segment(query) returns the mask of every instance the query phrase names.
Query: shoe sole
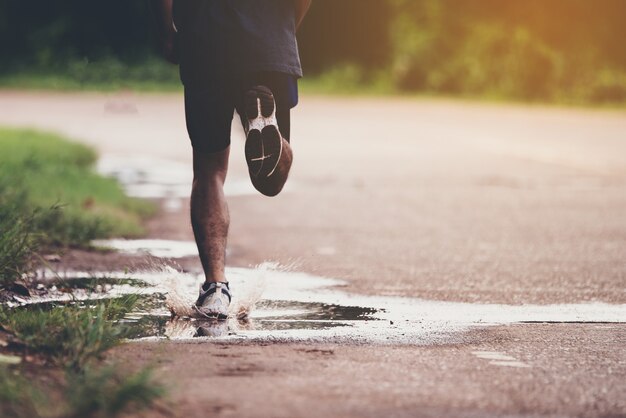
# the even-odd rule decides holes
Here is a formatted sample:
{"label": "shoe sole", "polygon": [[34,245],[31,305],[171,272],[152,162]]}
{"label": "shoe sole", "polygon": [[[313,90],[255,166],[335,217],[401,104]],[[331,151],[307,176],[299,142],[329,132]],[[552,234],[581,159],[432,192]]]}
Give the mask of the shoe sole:
{"label": "shoe sole", "polygon": [[272,176],[276,171],[282,156],[283,148],[283,140],[278,128],[276,116],[276,104],[272,93],[268,88],[260,86],[247,91],[245,98],[245,110],[248,123],[248,132],[245,147],[245,155],[250,175],[256,178],[264,178]]}

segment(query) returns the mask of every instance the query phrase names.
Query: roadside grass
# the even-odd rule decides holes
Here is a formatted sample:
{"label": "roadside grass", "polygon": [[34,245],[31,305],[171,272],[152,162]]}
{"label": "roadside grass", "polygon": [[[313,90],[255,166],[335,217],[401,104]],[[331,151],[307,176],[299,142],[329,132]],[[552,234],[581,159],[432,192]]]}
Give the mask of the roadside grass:
{"label": "roadside grass", "polygon": [[[103,365],[101,361],[106,351],[119,344],[131,330],[120,321],[140,302],[140,295],[128,295],[123,297],[62,306],[30,306],[12,309],[0,304],[0,337],[8,334],[10,343],[0,338],[0,353],[8,350],[11,356],[0,356],[0,417],[110,417],[151,406],[164,394],[164,387],[154,382],[149,367],[130,374],[115,365]],[[97,155],[87,147],[67,141],[55,135],[26,130],[0,129],[0,292],[28,275],[34,255],[38,251],[67,246],[87,247],[92,239],[115,235],[128,237],[142,234],[141,220],[154,212],[154,206],[147,202],[127,197],[116,181],[96,175],[92,170]],[[21,360],[34,356],[55,367],[27,365]]]}
{"label": "roadside grass", "polygon": [[0,183],[0,287],[8,285],[16,278],[18,278],[28,270],[31,253],[37,249],[38,243],[33,233],[34,229],[34,221],[32,213],[25,212],[22,196],[9,196],[9,192],[3,189]]}
{"label": "roadside grass", "polygon": [[[399,97],[412,99],[447,100],[481,102],[501,104],[514,104],[592,108],[603,109],[616,109],[620,110],[626,108],[626,100],[620,96],[614,97],[610,95],[604,98],[597,95],[597,91],[611,90],[603,87],[601,76],[596,82],[581,86],[573,90],[560,90],[549,98],[538,98],[515,96],[496,89],[472,90],[454,92],[427,87],[418,90],[406,89],[397,86],[390,71],[365,71],[357,65],[346,63],[335,67],[315,76],[305,77],[299,81],[299,91],[303,94],[354,97]],[[614,82],[613,89],[626,91],[626,78]]]}
{"label": "roadside grass", "polygon": [[304,77],[299,82],[299,89],[303,94],[326,95],[367,96],[378,96],[401,95],[404,94],[394,86],[393,81],[389,73],[383,71],[371,72],[366,72],[356,65],[346,64],[333,68],[313,77]]}
{"label": "roadside grass", "polygon": [[164,80],[160,81],[147,79],[137,79],[131,80],[122,78],[115,80],[107,81],[93,80],[95,79],[78,80],[66,74],[50,74],[33,72],[31,73],[25,73],[13,74],[0,76],[0,88],[11,90],[43,90],[66,91],[81,91],[112,92],[129,90],[140,92],[182,92],[183,88],[178,78],[170,80]]}
{"label": "roadside grass", "polygon": [[148,408],[165,394],[164,387],[154,382],[150,368],[144,368],[132,373],[122,372],[121,368],[114,365],[101,364],[100,360],[105,352],[122,341],[129,330],[119,321],[137,305],[139,298],[136,294],[119,298],[99,301],[86,307],[72,306],[54,307],[50,309],[34,308],[0,309],[0,328],[13,336],[29,355],[37,355],[51,360],[54,365],[64,371],[60,384],[46,384],[50,379],[40,379],[55,370],[46,369],[37,371],[33,379],[26,378],[31,372],[18,367],[0,366],[0,411],[2,416],[32,417],[113,417],[132,410]]}
{"label": "roadside grass", "polygon": [[13,309],[0,308],[0,326],[7,332],[13,335],[32,351],[52,359],[57,365],[61,365],[72,370],[81,370],[93,359],[97,359],[105,352],[116,345],[127,336],[128,329],[117,322],[137,306],[139,299],[138,295],[129,295],[124,297],[100,301],[92,307],[70,306],[58,306],[51,309],[42,309],[42,307]]}
{"label": "roadside grass", "polygon": [[144,232],[141,221],[155,212],[155,207],[152,203],[126,196],[120,185],[113,179],[102,177],[92,170],[97,157],[94,151],[86,146],[68,141],[54,134],[25,130],[0,128],[0,287],[9,285],[28,271],[34,252],[41,248],[64,247],[89,247],[91,240],[113,236],[130,237],[141,236]]}
{"label": "roadside grass", "polygon": [[45,236],[47,243],[57,245],[86,245],[90,239],[114,235],[119,236],[138,236],[144,232],[140,224],[141,219],[152,214],[155,206],[147,202],[127,197],[120,186],[115,180],[102,177],[91,170],[97,159],[96,153],[86,146],[68,141],[56,135],[28,130],[0,129],[0,178],[5,185],[6,190],[11,188],[24,191],[25,206],[36,208],[49,209],[37,216],[37,222]]}
{"label": "roadside grass", "polygon": [[44,395],[17,371],[6,366],[0,365],[0,416],[5,417],[36,417],[40,416],[37,410],[41,409],[44,403]]}
{"label": "roadside grass", "polygon": [[84,90],[108,92],[122,90],[131,90],[151,92],[174,91],[183,91],[179,76],[178,67],[170,64],[157,57],[147,58],[139,64],[127,64],[113,57],[109,57],[94,62],[84,59],[71,59],[61,65],[43,68],[26,67],[22,68],[16,68],[11,71],[0,74],[0,88],[10,89],[53,90]]}
{"label": "roadside grass", "polygon": [[[598,72],[592,77],[571,87],[565,87],[555,82],[551,84],[550,94],[536,96],[523,94],[530,88],[514,77],[496,86],[488,76],[483,84],[476,85],[465,79],[463,66],[476,60],[470,55],[459,58],[445,71],[434,67],[428,74],[427,81],[418,88],[405,86],[397,80],[398,72],[393,68],[365,69],[356,63],[344,62],[315,75],[306,74],[299,84],[301,93],[316,95],[374,97],[400,96],[410,98],[449,99],[504,103],[514,103],[622,109],[626,107],[626,79],[624,75],[606,70]],[[92,62],[75,60],[63,66],[43,69],[26,68],[0,74],[0,89],[114,92],[128,90],[142,92],[173,92],[182,93],[183,89],[178,74],[178,68],[158,58],[151,58],[142,63],[126,64],[113,58]]]}
{"label": "roadside grass", "polygon": [[130,409],[138,410],[148,408],[156,401],[165,395],[165,391],[163,387],[154,383],[151,368],[146,368],[131,374],[121,374],[119,368],[112,366],[103,366],[99,368],[88,368],[82,373],[71,373],[66,376],[68,384],[65,394],[68,412],[65,416],[74,418],[91,417],[114,417],[126,412]]}
{"label": "roadside grass", "polygon": [[153,407],[165,394],[165,388],[155,382],[150,368],[145,368],[133,373],[122,373],[119,367],[108,365],[87,368],[79,373],[66,371],[60,378],[61,382],[45,382],[34,383],[30,372],[0,365],[0,416],[10,418],[99,418],[123,416]]}

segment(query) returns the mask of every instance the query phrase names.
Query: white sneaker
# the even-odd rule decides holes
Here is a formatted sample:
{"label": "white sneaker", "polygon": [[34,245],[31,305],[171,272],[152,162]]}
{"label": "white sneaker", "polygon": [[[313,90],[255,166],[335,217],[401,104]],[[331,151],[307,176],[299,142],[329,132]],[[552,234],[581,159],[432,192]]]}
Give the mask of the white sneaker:
{"label": "white sneaker", "polygon": [[204,283],[200,288],[199,296],[193,307],[201,316],[212,319],[226,319],[228,316],[228,308],[232,299],[228,282],[214,282],[212,283]]}

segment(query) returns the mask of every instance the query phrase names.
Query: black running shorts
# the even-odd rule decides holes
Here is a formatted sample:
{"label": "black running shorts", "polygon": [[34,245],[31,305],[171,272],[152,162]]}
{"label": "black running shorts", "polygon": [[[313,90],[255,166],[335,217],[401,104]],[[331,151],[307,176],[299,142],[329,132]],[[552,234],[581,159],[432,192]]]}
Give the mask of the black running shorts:
{"label": "black running shorts", "polygon": [[[230,145],[232,121],[235,109],[240,116],[245,129],[246,125],[245,113],[243,110],[245,93],[251,88],[260,85],[268,87],[273,93],[276,104],[276,115],[280,131],[283,137],[289,141],[290,135],[290,109],[296,106],[298,100],[297,81],[293,75],[275,72],[263,72],[239,75],[218,75],[211,71],[207,71],[205,81],[200,75],[192,82],[184,82],[185,88],[185,108],[187,129],[194,150],[205,153],[211,153],[223,151]],[[181,58],[181,71],[187,66],[195,64],[192,62],[185,62]]]}
{"label": "black running shorts", "polygon": [[284,139],[289,139],[289,110],[297,104],[297,77],[302,76],[295,37],[295,15],[293,2],[288,0],[259,1],[255,0],[175,0],[173,13],[178,35],[178,51],[181,79],[185,87],[185,104],[187,128],[194,150],[205,152],[219,152],[229,147],[232,120],[235,108],[242,115],[244,95],[250,88],[260,85],[268,87],[274,95],[279,128]]}

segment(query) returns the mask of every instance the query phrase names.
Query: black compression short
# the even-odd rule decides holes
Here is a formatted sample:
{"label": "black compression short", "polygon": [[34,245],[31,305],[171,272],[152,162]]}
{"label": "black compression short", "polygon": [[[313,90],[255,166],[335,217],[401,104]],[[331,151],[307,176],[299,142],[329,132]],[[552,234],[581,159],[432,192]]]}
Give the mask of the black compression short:
{"label": "black compression short", "polygon": [[273,93],[276,104],[276,114],[280,131],[283,137],[289,141],[290,135],[290,109],[296,105],[298,100],[297,81],[294,76],[282,73],[272,72],[263,72],[238,76],[226,76],[214,77],[201,83],[185,83],[185,108],[187,129],[194,150],[207,153],[219,152],[225,150],[230,144],[231,129],[234,112],[236,109],[245,127],[246,122],[243,110],[243,101],[245,94],[250,88],[260,85],[268,87]]}

